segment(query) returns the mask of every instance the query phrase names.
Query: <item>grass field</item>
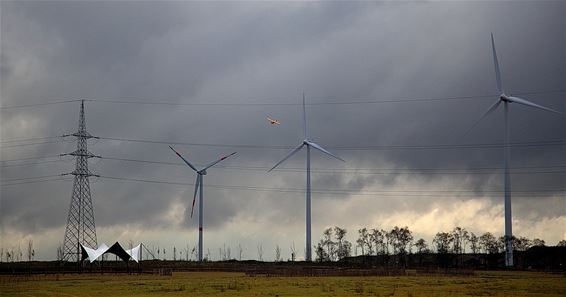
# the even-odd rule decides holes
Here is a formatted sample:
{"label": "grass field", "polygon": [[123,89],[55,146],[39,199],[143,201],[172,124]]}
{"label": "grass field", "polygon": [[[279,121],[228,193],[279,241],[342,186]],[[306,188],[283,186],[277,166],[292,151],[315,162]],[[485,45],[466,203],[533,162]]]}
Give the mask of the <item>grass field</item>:
{"label": "grass field", "polygon": [[171,276],[143,275],[117,275],[113,274],[97,275],[57,275],[22,277],[0,276],[0,296],[154,296],[331,296],[566,296],[566,276],[529,272],[476,272],[474,276],[456,277],[434,276],[372,277],[249,277],[241,273],[207,272],[188,272],[186,273],[175,273]]}

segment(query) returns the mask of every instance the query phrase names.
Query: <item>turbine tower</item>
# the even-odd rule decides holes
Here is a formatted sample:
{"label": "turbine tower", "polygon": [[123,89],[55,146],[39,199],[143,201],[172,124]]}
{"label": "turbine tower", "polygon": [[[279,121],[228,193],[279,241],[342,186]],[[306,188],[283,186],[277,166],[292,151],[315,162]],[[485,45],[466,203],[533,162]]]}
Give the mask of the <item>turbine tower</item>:
{"label": "turbine tower", "polygon": [[334,155],[322,147],[310,140],[308,136],[307,122],[306,118],[305,97],[303,92],[303,119],[304,139],[301,144],[294,149],[285,157],[271,168],[268,172],[272,171],[274,169],[293,155],[306,146],[307,155],[306,162],[306,237],[305,260],[308,261],[312,261],[311,228],[311,193],[310,160],[310,151],[311,147],[321,152],[339,160],[345,162],[344,160]]}
{"label": "turbine tower", "polygon": [[201,169],[199,170],[194,166],[178,152],[170,146],[169,146],[187,165],[197,173],[197,176],[195,184],[194,195],[192,203],[191,214],[191,218],[192,218],[197,192],[199,192],[199,239],[198,260],[201,261],[203,260],[203,176],[207,174],[207,169],[208,169],[220,162],[237,153],[235,152],[232,153],[206,165]]}
{"label": "turbine tower", "polygon": [[563,115],[564,114],[555,110],[542,106],[522,98],[506,95],[502,85],[500,70],[494,42],[493,34],[491,34],[492,51],[495,70],[496,81],[498,92],[500,93],[499,97],[479,119],[472,126],[468,131],[474,127],[484,118],[498,108],[501,103],[503,103],[504,111],[504,197],[505,227],[505,265],[509,267],[513,266],[513,254],[512,221],[511,196],[510,190],[509,159],[510,155],[509,148],[509,133],[508,112],[509,104],[514,103],[531,107]]}
{"label": "turbine tower", "polygon": [[63,245],[63,260],[80,262],[81,251],[80,244],[96,249],[97,243],[93,205],[91,197],[89,179],[90,176],[98,176],[89,171],[88,166],[88,159],[94,157],[99,157],[89,152],[87,148],[87,139],[96,138],[86,131],[86,127],[84,107],[84,99],[81,103],[79,121],[79,128],[77,132],[69,135],[63,135],[63,137],[72,136],[77,137],[77,149],[73,152],[61,155],[70,155],[76,157],[76,166],[74,171],[63,175],[74,175],[73,189],[71,202],[69,210]]}

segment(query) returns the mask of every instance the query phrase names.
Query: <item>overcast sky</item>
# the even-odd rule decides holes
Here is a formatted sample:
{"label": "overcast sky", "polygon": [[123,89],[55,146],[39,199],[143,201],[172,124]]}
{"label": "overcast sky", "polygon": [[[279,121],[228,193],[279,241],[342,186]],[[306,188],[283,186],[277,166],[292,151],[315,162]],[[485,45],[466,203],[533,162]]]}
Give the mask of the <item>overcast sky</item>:
{"label": "overcast sky", "polygon": [[[33,104],[85,99],[88,132],[104,139],[89,141],[89,150],[104,158],[91,160],[90,169],[103,177],[90,179],[99,243],[138,242],[170,249],[196,245],[198,216],[189,217],[193,186],[115,180],[108,177],[194,184],[195,174],[170,151],[166,143],[220,144],[216,146],[175,145],[193,163],[204,164],[235,150],[239,153],[210,170],[204,181],[204,245],[217,260],[219,246],[231,246],[233,256],[239,243],[244,248],[244,258],[257,259],[256,245],[263,244],[264,259],[273,259],[275,245],[281,245],[283,258],[289,258],[292,242],[303,256],[305,227],[305,152],[299,153],[281,167],[294,170],[266,171],[302,140],[300,99],[305,91],[310,137],[347,161],[343,163],[313,151],[313,243],[317,242],[324,228],[337,225],[348,229],[348,239],[354,242],[360,227],[390,229],[394,226],[408,226],[417,237],[431,241],[435,233],[461,226],[476,233],[503,234],[502,148],[485,146],[503,142],[503,113],[499,109],[465,135],[466,131],[497,98],[489,32],[494,33],[505,91],[566,113],[566,5],[565,1],[486,2],[268,2],[139,2],[1,1],[0,6],[0,98],[1,166],[0,211],[0,247],[11,248],[33,239],[39,259],[54,259],[56,246],[62,242],[72,190],[72,179],[42,182],[22,178],[56,175],[74,170],[74,159],[57,155],[75,150],[73,139],[54,138],[14,141],[76,132],[80,102],[39,105]],[[541,238],[551,245],[566,237],[566,119],[558,115],[511,104],[510,109],[511,142],[520,144],[511,148],[514,235]],[[119,104],[100,100],[181,103],[216,103],[211,105]],[[159,161],[178,165],[122,161],[111,158]],[[163,144],[113,140],[103,138],[152,140]],[[281,126],[269,125],[266,116],[280,120]],[[28,158],[42,159],[3,162]]]}

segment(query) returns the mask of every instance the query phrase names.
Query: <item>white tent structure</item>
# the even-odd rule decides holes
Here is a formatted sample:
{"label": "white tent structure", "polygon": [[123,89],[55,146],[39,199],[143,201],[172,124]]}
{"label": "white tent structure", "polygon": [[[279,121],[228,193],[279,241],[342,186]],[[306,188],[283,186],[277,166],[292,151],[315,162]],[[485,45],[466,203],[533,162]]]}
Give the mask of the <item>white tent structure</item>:
{"label": "white tent structure", "polygon": [[85,260],[85,252],[87,256],[86,260],[87,258],[91,264],[93,262],[97,259],[103,255],[109,248],[105,243],[102,243],[97,249],[93,249],[88,247],[81,244],[82,256],[83,254],[82,260]]}
{"label": "white tent structure", "polygon": [[91,263],[99,259],[105,254],[110,253],[114,254],[120,258],[125,262],[129,261],[131,259],[138,263],[141,259],[141,243],[132,249],[126,250],[117,242],[110,247],[109,247],[103,242],[96,250],[81,244],[82,256],[82,260],[87,260]]}
{"label": "white tent structure", "polygon": [[141,243],[131,249],[127,250],[126,249],[126,253],[130,255],[131,259],[132,259],[136,262],[139,263],[139,260],[141,260]]}

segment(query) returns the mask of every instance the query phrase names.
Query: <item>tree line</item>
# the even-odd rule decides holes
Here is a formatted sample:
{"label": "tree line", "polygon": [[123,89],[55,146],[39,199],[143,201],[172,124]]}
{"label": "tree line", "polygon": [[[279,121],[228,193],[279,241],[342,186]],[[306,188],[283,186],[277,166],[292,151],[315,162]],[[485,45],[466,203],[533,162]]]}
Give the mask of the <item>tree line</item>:
{"label": "tree line", "polygon": [[[466,253],[479,254],[494,254],[504,252],[505,248],[505,236],[497,237],[489,232],[478,235],[461,227],[456,227],[447,232],[437,232],[430,245],[424,238],[414,239],[413,233],[407,226],[403,227],[396,226],[390,230],[362,228],[358,230],[358,236],[354,244],[346,239],[347,229],[335,226],[324,229],[321,240],[314,247],[316,255],[315,260],[320,262],[337,261],[350,256],[379,256],[436,253],[441,254],[462,254]],[[196,246],[191,248],[188,245],[184,248],[179,249],[173,245],[170,255],[166,249],[154,246],[144,247],[148,253],[144,253],[144,259],[180,260],[189,261],[196,259]],[[32,261],[36,253],[32,240],[28,240],[25,252],[19,245],[15,248],[6,248],[0,247],[0,262],[17,262],[25,260]],[[545,240],[537,238],[531,239],[521,236],[517,237],[513,236],[512,239],[514,251],[525,251],[534,246],[546,246]],[[234,254],[229,246],[225,245],[218,249],[218,260],[222,261],[231,260],[243,260],[244,249],[239,244]],[[284,261],[281,248],[278,244],[275,248],[275,262]],[[257,244],[257,260],[263,261],[263,244]],[[63,260],[64,255],[62,244],[57,247],[57,260]],[[291,257],[287,260],[296,261],[297,252],[293,243],[291,247]],[[208,261],[212,260],[212,253],[208,248],[204,255]],[[556,245],[566,247],[566,240],[562,240]],[[133,245],[131,240],[129,244],[130,250]]]}
{"label": "tree line", "polygon": [[[319,242],[315,245],[316,261],[322,262],[331,261],[337,261],[346,257],[352,256],[352,249],[355,256],[360,255],[364,256],[397,255],[402,256],[414,253],[418,254],[431,253],[446,254],[450,253],[457,254],[463,254],[468,251],[474,254],[493,254],[503,252],[505,248],[505,236],[497,237],[488,232],[478,235],[461,227],[456,227],[449,232],[437,232],[430,245],[425,239],[421,238],[415,240],[412,232],[407,226],[403,227],[396,226],[390,230],[362,228],[358,230],[358,236],[354,245],[345,238],[347,233],[346,229],[336,226],[325,229]],[[546,246],[545,241],[539,238],[531,239],[522,236],[518,237],[512,236],[513,248],[517,251],[524,251],[534,246]],[[566,246],[566,240],[561,240],[556,246]]]}

